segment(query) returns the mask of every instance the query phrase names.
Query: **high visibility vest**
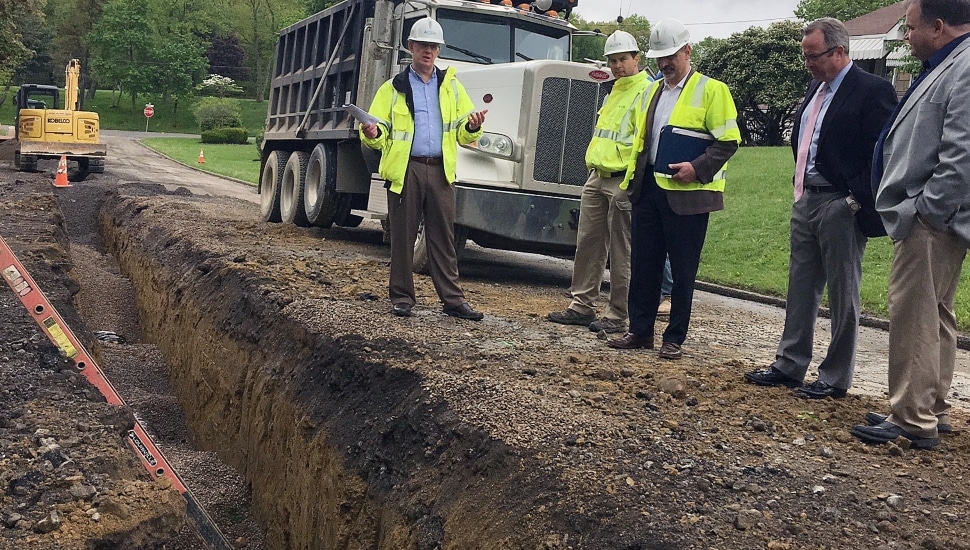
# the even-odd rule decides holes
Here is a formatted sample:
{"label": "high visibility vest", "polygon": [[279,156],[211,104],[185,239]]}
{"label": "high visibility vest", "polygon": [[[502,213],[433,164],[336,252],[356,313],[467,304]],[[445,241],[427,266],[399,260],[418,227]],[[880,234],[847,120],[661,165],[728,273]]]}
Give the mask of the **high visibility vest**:
{"label": "high visibility vest", "polygon": [[[711,134],[718,141],[733,141],[740,144],[741,137],[737,122],[737,111],[734,101],[726,84],[701,74],[695,71],[686,82],[683,90],[675,105],[668,124],[674,126]],[[673,181],[670,175],[655,172],[656,181],[661,188],[671,191],[690,191],[701,190],[723,192],[725,187],[725,177],[727,164],[725,164],[710,183],[704,184],[698,181],[687,183]],[[644,150],[647,124],[642,125],[635,139],[634,148],[638,154],[632,156],[625,178],[620,187],[625,190],[629,183],[633,179],[638,155]],[[644,96],[638,108],[638,118],[645,120],[648,108],[653,98],[664,84],[664,80],[659,80]]]}
{"label": "high visibility vest", "polygon": [[[393,79],[384,83],[379,89],[368,112],[379,120],[380,135],[373,139],[368,138],[360,131],[360,140],[368,147],[382,151],[379,169],[380,176],[391,183],[389,190],[397,195],[402,192],[414,136],[414,119],[407,104],[405,93],[396,88]],[[455,76],[453,67],[439,74],[439,103],[442,120],[442,148],[444,173],[448,182],[453,184],[456,179],[457,145],[473,143],[481,136],[483,129],[473,132],[467,131],[467,118],[476,109],[464,88]],[[403,72],[406,81],[408,68]]]}
{"label": "high visibility vest", "polygon": [[649,84],[647,72],[640,72],[635,75],[621,78],[616,81],[603,106],[599,111],[594,133],[586,153],[585,161],[588,169],[611,173],[626,170],[633,152],[633,146],[637,131],[637,120],[642,124],[642,119],[636,117],[637,107]]}

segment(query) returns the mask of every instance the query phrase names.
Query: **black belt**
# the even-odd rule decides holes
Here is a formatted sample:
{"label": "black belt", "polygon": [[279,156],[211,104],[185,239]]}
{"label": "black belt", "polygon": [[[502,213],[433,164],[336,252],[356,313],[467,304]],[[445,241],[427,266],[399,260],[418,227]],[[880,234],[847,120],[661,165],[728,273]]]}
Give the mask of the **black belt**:
{"label": "black belt", "polygon": [[428,165],[441,165],[443,161],[441,157],[428,157],[410,156],[410,161]]}
{"label": "black belt", "polygon": [[804,190],[809,193],[815,194],[837,192],[838,190],[834,186],[830,185],[821,186],[805,185]]}
{"label": "black belt", "polygon": [[615,178],[625,176],[626,172],[627,171],[608,172],[601,170],[594,170],[600,177],[607,178]]}

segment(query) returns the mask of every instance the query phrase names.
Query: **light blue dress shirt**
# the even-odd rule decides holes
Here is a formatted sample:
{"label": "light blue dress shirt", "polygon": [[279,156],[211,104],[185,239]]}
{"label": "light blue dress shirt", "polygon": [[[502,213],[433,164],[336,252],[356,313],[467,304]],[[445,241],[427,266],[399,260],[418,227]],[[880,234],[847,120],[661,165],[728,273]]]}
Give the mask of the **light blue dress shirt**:
{"label": "light blue dress shirt", "polygon": [[411,68],[409,72],[409,81],[413,92],[414,108],[414,136],[411,149],[411,156],[442,158],[443,125],[440,109],[438,80],[437,71],[434,71],[430,80],[426,82]]}

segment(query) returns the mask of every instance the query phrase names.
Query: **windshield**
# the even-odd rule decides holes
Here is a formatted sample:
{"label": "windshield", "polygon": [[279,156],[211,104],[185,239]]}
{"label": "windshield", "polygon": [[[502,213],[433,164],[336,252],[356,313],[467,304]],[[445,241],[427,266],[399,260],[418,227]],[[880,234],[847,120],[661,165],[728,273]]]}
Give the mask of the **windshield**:
{"label": "windshield", "polygon": [[456,10],[438,9],[437,20],[442,26],[447,44],[441,49],[440,58],[483,64],[504,63],[541,59],[568,60],[570,46],[568,29],[545,26],[533,22]]}

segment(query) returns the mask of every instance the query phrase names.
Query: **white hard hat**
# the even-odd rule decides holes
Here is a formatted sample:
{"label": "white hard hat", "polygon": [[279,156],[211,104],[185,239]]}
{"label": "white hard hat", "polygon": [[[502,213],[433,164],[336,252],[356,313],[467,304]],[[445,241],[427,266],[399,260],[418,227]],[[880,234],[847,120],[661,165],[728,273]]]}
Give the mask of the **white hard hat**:
{"label": "white hard hat", "polygon": [[605,44],[604,55],[608,57],[609,55],[630,52],[639,55],[639,46],[635,39],[631,34],[621,30],[617,30],[608,37]]}
{"label": "white hard hat", "polygon": [[675,19],[666,19],[659,22],[651,31],[649,42],[649,51],[644,55],[649,58],[655,58],[666,57],[674,54],[684,46],[690,43],[690,34],[685,25],[681,22]]}
{"label": "white hard hat", "polygon": [[407,41],[412,41],[430,43],[445,44],[442,27],[438,22],[430,18],[424,18],[417,21],[412,27]]}

